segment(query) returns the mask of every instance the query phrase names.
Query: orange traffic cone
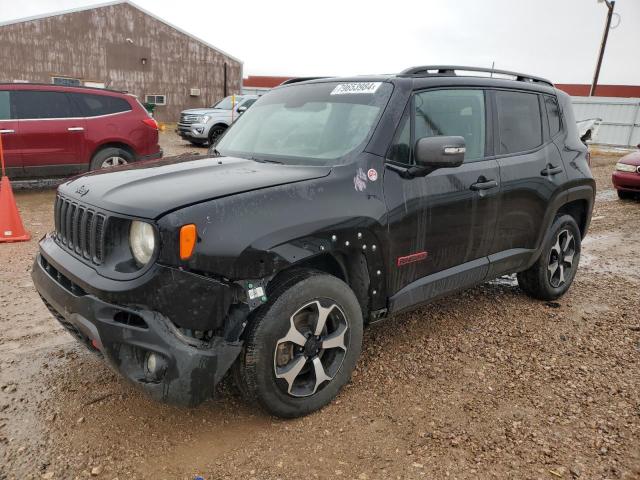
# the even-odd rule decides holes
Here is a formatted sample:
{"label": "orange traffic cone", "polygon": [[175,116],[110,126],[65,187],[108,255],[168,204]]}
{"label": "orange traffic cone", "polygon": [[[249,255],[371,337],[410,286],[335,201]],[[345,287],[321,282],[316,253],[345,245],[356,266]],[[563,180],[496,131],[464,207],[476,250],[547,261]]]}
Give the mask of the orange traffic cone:
{"label": "orange traffic cone", "polygon": [[26,241],[30,239],[29,233],[25,231],[16,205],[11,186],[8,177],[3,176],[0,181],[0,242],[9,242]]}
{"label": "orange traffic cone", "polygon": [[15,201],[9,179],[5,174],[4,161],[2,146],[2,140],[0,134],[0,161],[1,167],[0,194],[0,242],[10,242],[25,241],[30,239],[29,233],[25,231]]}

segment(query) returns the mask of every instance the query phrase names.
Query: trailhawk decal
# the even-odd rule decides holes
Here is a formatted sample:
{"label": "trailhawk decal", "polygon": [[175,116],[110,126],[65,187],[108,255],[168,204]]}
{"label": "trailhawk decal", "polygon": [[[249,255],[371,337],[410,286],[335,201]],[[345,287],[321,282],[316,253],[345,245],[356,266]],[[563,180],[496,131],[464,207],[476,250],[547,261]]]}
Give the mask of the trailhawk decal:
{"label": "trailhawk decal", "polygon": [[397,258],[397,267],[401,267],[401,266],[420,261],[426,260],[429,254],[425,251],[421,251],[410,255]]}
{"label": "trailhawk decal", "polygon": [[336,86],[330,94],[331,95],[356,94],[370,94],[375,93],[382,83],[383,82],[356,82],[350,83],[340,84]]}

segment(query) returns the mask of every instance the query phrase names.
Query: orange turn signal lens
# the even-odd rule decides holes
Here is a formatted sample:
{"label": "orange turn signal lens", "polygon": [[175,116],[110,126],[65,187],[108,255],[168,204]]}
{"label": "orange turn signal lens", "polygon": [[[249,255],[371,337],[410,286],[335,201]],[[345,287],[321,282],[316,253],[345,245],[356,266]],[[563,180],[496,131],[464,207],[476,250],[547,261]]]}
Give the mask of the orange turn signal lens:
{"label": "orange turn signal lens", "polygon": [[189,224],[181,227],[180,232],[180,257],[183,261],[189,259],[192,255],[195,245],[197,238],[197,232],[195,224]]}

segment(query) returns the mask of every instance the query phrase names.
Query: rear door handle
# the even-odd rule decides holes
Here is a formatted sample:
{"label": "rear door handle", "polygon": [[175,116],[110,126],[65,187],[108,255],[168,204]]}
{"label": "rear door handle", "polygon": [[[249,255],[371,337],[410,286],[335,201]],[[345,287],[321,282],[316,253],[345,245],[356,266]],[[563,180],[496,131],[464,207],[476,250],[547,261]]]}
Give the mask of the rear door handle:
{"label": "rear door handle", "polygon": [[488,180],[484,181],[480,181],[475,183],[470,186],[470,189],[475,191],[486,190],[490,189],[495,188],[498,186],[498,182],[495,180]]}
{"label": "rear door handle", "polygon": [[84,128],[82,127],[70,127],[66,130],[71,131],[84,131]]}
{"label": "rear door handle", "polygon": [[0,129],[0,134],[16,133],[15,132],[15,130],[11,129],[2,129],[1,131]]}
{"label": "rear door handle", "polygon": [[543,176],[550,176],[555,175],[562,172],[563,171],[562,167],[558,166],[554,166],[550,164],[549,164],[539,173]]}

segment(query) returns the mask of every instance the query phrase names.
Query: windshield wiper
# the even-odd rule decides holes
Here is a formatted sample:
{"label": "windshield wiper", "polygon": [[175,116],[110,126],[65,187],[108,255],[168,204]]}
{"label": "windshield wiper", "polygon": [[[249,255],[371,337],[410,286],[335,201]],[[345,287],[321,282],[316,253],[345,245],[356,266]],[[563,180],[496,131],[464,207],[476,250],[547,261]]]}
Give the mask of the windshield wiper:
{"label": "windshield wiper", "polygon": [[220,157],[222,156],[220,152],[216,149],[218,148],[214,148],[209,152],[212,153],[214,157]]}
{"label": "windshield wiper", "polygon": [[283,162],[276,160],[261,158],[260,159],[255,157],[246,157],[250,160],[257,161],[255,162],[262,163],[268,163],[279,164],[283,164]]}

